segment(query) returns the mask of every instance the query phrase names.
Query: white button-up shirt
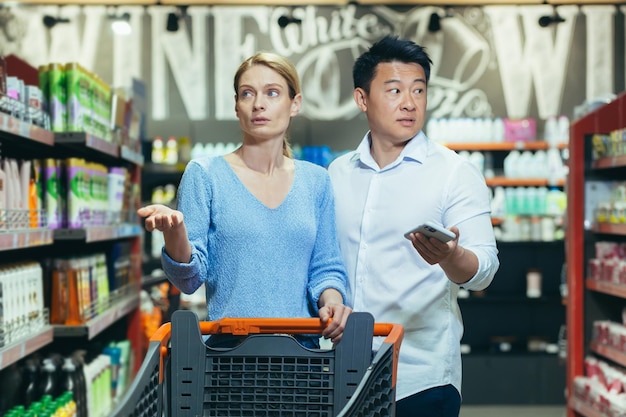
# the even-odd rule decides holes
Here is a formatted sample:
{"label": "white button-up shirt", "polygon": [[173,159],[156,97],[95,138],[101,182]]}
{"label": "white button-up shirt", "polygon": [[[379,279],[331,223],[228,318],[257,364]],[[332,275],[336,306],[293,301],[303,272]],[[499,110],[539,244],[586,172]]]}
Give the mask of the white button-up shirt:
{"label": "white button-up shirt", "polygon": [[446,227],[457,226],[460,232],[459,244],[475,253],[479,261],[478,272],[462,287],[472,290],[482,290],[490,284],[499,266],[490,213],[490,195],[483,176],[473,165],[448,148],[431,141],[421,132],[408,143],[396,161],[380,169],[370,154],[369,131],[356,150],[339,157],[329,167],[335,193],[339,242],[349,278],[349,296],[353,302],[354,310],[371,312],[376,321],[403,324],[405,331],[400,353],[396,396],[400,399],[433,387],[452,384],[461,392],[461,366],[460,343],[463,332],[463,324],[457,300],[458,285],[448,279],[439,265],[428,265],[403,234],[426,221],[438,222]]}

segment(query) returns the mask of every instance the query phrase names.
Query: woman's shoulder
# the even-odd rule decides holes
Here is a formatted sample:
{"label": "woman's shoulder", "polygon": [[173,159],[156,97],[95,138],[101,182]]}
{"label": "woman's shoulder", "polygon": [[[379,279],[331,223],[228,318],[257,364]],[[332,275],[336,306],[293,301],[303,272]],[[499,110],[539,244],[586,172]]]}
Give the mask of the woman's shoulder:
{"label": "woman's shoulder", "polygon": [[188,162],[185,168],[185,171],[198,171],[211,172],[216,171],[224,167],[225,161],[222,156],[203,156],[192,159]]}

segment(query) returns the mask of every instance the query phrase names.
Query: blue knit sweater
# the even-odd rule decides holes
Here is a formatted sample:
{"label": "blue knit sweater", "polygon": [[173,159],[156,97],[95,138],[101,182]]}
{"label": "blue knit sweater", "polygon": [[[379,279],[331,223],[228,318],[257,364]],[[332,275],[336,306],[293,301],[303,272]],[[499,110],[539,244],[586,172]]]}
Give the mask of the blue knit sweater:
{"label": "blue knit sweater", "polygon": [[274,209],[267,208],[243,184],[223,157],[204,157],[193,160],[187,165],[178,189],[178,208],[183,214],[192,248],[191,262],[183,264],[173,261],[163,249],[162,266],[169,280],[184,293],[192,293],[205,283],[208,313],[207,320],[215,320],[225,317],[316,317],[318,313],[317,302],[323,290],[333,288],[340,290],[345,303],[347,279],[336,236],[334,200],[329,177],[325,168],[296,159],[293,185],[282,204]]}

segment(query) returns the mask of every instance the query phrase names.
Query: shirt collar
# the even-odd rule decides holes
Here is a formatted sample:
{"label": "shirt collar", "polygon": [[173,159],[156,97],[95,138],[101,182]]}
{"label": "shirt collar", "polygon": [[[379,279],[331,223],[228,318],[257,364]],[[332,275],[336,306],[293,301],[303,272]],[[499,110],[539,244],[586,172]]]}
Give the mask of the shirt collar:
{"label": "shirt collar", "polygon": [[[395,162],[386,167],[385,170],[393,167],[404,161],[414,161],[419,163],[423,163],[429,152],[430,141],[420,129],[420,132],[409,141]],[[370,130],[365,135],[351,158],[352,163],[358,161],[375,170],[380,170],[377,163],[376,163],[371,154],[370,143]]]}

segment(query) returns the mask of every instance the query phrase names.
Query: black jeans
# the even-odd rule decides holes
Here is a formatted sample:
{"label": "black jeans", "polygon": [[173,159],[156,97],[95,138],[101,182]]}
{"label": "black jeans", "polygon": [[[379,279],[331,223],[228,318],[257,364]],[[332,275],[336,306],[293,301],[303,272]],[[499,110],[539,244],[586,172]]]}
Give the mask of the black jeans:
{"label": "black jeans", "polygon": [[396,417],[458,417],[460,412],[461,398],[459,393],[453,385],[446,385],[445,386],[435,387],[412,395],[396,402]]}

